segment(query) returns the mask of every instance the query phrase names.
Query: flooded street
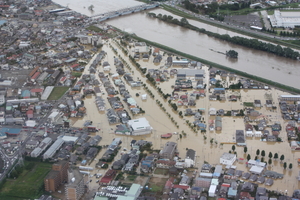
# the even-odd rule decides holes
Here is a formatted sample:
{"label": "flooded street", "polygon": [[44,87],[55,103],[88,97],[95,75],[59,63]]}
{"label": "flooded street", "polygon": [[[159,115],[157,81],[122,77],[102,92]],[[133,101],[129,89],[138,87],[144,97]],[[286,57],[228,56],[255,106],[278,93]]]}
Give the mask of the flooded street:
{"label": "flooded street", "polygon": [[[147,86],[155,96],[153,100],[148,94],[147,100],[142,100],[140,96],[147,93],[143,87],[136,88],[132,88],[121,78],[126,85],[127,90],[136,101],[138,106],[145,110],[145,114],[141,114],[134,116],[130,114],[133,120],[140,117],[146,117],[153,129],[152,134],[137,136],[114,135],[115,125],[109,125],[105,112],[99,112],[95,104],[95,96],[85,98],[85,106],[87,109],[87,114],[83,119],[73,119],[73,126],[81,128],[86,120],[91,120],[96,127],[102,129],[97,133],[103,138],[99,145],[109,145],[113,139],[118,137],[122,138],[122,148],[130,149],[130,143],[132,139],[139,140],[141,139],[153,142],[153,149],[161,149],[167,141],[177,142],[180,155],[184,159],[187,147],[196,150],[196,166],[200,168],[204,161],[214,165],[219,164],[219,159],[222,154],[231,150],[235,135],[235,130],[245,130],[243,117],[222,117],[223,123],[223,127],[222,131],[210,131],[207,127],[206,138],[208,139],[204,140],[203,133],[198,132],[194,133],[186,123],[186,119],[193,123],[195,117],[189,116],[185,116],[181,119],[178,114],[174,112],[168,102],[162,98],[154,87],[147,83]],[[236,147],[237,157],[246,159],[248,153],[254,160],[256,149],[265,150],[267,156],[269,152],[285,155],[284,162],[293,163],[293,170],[284,170],[282,162],[273,160],[273,163],[266,169],[273,170],[284,174],[284,178],[280,180],[275,180],[273,185],[267,189],[286,191],[291,195],[294,189],[300,188],[296,177],[298,174],[297,158],[300,157],[300,153],[296,152],[292,153],[290,149],[285,131],[281,131],[280,135],[284,142],[265,142],[261,141],[257,138],[246,138],[248,150],[247,154],[244,154],[243,147]],[[274,104],[278,109],[278,96],[285,93],[275,89],[269,90],[241,90],[234,91],[230,90],[226,90],[226,97],[232,94],[240,93],[241,97],[241,101],[234,102],[228,101],[222,102],[209,100],[207,95],[196,100],[196,106],[191,109],[200,109],[205,111],[202,116],[207,125],[208,120],[214,120],[216,116],[209,116],[208,112],[209,108],[224,109],[224,110],[243,109],[243,102],[252,102],[256,99],[260,99],[264,104],[267,95],[272,97]],[[270,125],[276,121],[281,123],[283,130],[288,122],[282,120],[279,109],[274,112],[269,111],[264,106],[258,111],[268,116]],[[127,72],[132,73],[134,81],[138,79],[146,84],[146,77],[140,74],[125,55],[119,49],[118,53],[131,67],[131,71],[125,68]],[[108,61],[112,68],[110,74],[106,72],[104,73],[110,77],[112,83],[111,74],[117,72],[113,66],[115,55],[107,43],[101,49],[107,52],[106,57],[101,62]],[[171,86],[175,84],[176,76],[168,78],[170,79],[158,85],[165,93],[171,93],[172,89]],[[160,65],[154,65],[152,55],[148,61],[139,60],[139,63],[149,69],[159,69],[163,64],[166,59],[165,55]],[[106,102],[106,109],[110,108],[104,87],[101,84],[102,97]],[[172,136],[170,139],[161,139],[161,134],[176,132],[180,133]],[[106,149],[102,149],[90,166],[95,168],[95,165]],[[240,163],[236,162],[237,169],[245,171],[249,170],[244,163]],[[178,129],[166,114],[168,111],[180,127]],[[95,176],[89,188],[95,190],[98,186],[95,182]],[[205,82],[208,82],[208,67],[202,67],[205,71]],[[156,100],[160,101],[167,112],[165,112],[158,106]],[[104,170],[100,170],[96,169],[90,174],[106,172]],[[186,106],[179,106],[178,111],[185,111]],[[188,134],[181,139],[179,135],[183,131]],[[118,49],[117,45],[111,41],[109,42],[114,48]],[[122,101],[125,109],[129,111],[127,105]],[[85,69],[84,73],[88,73],[89,64]],[[212,138],[214,140],[213,144],[209,143]],[[180,96],[186,92],[178,92]],[[101,65],[98,70],[103,72]],[[188,94],[194,90],[187,90]],[[138,92],[140,97],[135,97]],[[120,159],[117,155],[115,159]],[[266,156],[265,160],[269,160]]]}
{"label": "flooded street", "polygon": [[[299,66],[300,62],[271,54],[257,50],[245,48],[241,46],[231,44],[208,36],[200,33],[164,22],[157,19],[148,17],[145,11],[142,13],[137,13],[112,19],[106,22],[109,24],[131,33],[134,33],[138,36],[167,46],[188,54],[202,58],[232,68],[252,74],[300,89],[298,82],[297,81],[300,74]],[[189,20],[190,23],[206,30],[223,34],[228,34],[233,36],[238,34],[195,21]],[[239,56],[237,60],[230,59],[223,55],[216,52],[216,51],[225,52],[231,49],[237,51]],[[161,9],[150,10],[158,15],[160,13],[168,15],[168,12]]]}
{"label": "flooded street", "polygon": [[[120,49],[117,53],[131,66],[131,70],[125,70],[132,74],[134,80],[139,80],[146,84],[155,97],[148,96],[147,100],[142,100],[140,96],[148,93],[143,87],[133,88],[121,78],[130,94],[136,101],[138,106],[145,110],[145,114],[141,114],[134,116],[129,112],[132,119],[144,117],[148,120],[153,129],[152,134],[137,136],[114,135],[115,125],[109,125],[105,111],[99,112],[95,104],[95,96],[86,97],[84,101],[87,109],[87,115],[81,119],[73,119],[73,126],[81,128],[86,120],[90,120],[101,130],[93,134],[99,134],[102,138],[100,145],[109,145],[113,139],[118,137],[122,138],[122,148],[129,149],[131,140],[145,140],[153,142],[153,149],[161,149],[167,141],[177,142],[180,157],[184,158],[187,148],[195,149],[196,153],[196,167],[200,167],[205,161],[213,165],[219,164],[219,158],[225,152],[230,151],[235,140],[235,130],[245,130],[244,117],[222,117],[223,129],[219,131],[211,130],[207,127],[206,140],[201,132],[194,133],[186,123],[186,119],[193,123],[195,117],[189,116],[179,117],[178,113],[173,110],[167,101],[162,98],[155,88],[148,83],[146,77],[135,68]],[[180,51],[239,70],[291,86],[299,88],[298,79],[300,75],[299,62],[269,54],[265,52],[249,49],[227,43],[187,29],[170,24],[148,17],[146,11],[110,20],[107,23],[131,33],[135,33],[140,37],[168,46]],[[287,121],[282,120],[278,104],[278,96],[285,93],[273,88],[269,90],[241,90],[234,91],[226,90],[225,96],[238,93],[241,97],[241,101],[233,102],[227,100],[222,102],[209,100],[209,94],[196,100],[196,106],[192,107],[193,110],[200,109],[204,111],[202,115],[204,123],[208,126],[208,120],[215,120],[215,116],[209,116],[208,112],[209,108],[229,110],[236,109],[243,109],[243,102],[252,102],[259,98],[264,105],[266,98],[271,96],[277,110],[273,111],[267,110],[264,106],[257,111],[268,117],[268,124],[280,123],[283,130],[279,133],[284,142],[265,142],[256,137],[246,138],[248,150],[246,155],[243,151],[243,147],[236,147],[237,158],[246,158],[248,153],[254,160],[256,149],[265,150],[267,156],[270,152],[285,156],[284,162],[293,164],[293,168],[284,170],[283,165],[280,161],[273,159],[272,164],[266,168],[284,174],[284,179],[275,180],[273,186],[259,185],[269,189],[283,192],[287,190],[289,195],[300,186],[296,178],[299,171],[297,160],[300,156],[300,152],[292,152],[285,131]],[[112,0],[108,2],[91,0],[87,2],[78,0],[74,1],[65,0],[56,2],[89,16],[95,14],[117,10],[123,8],[139,5],[141,3],[131,0]],[[227,34],[234,36],[239,34],[195,21],[189,20],[191,24],[219,34]],[[115,55],[107,43],[101,48],[108,53],[102,61],[108,61],[112,68],[110,73],[114,74],[116,71],[113,65]],[[165,62],[167,56],[163,56],[162,64],[154,65],[152,55],[148,61],[138,60],[140,65],[149,69],[159,69]],[[164,93],[171,93],[176,76],[158,85]],[[225,52],[232,48],[240,54],[238,60],[229,59],[214,51]],[[107,93],[101,84],[102,97],[106,103],[106,109],[110,108],[107,98]],[[238,170],[249,171],[244,162],[235,163]],[[96,163],[106,150],[102,149],[90,166],[95,168]],[[161,135],[175,132],[180,133],[168,139],[161,139]],[[161,9],[150,10],[151,13],[173,15]],[[96,180],[94,176],[89,189],[97,189]],[[205,83],[208,83],[208,67],[202,67],[205,71]],[[170,113],[172,117],[179,127],[177,128],[166,113]],[[94,169],[91,173],[105,173],[105,170]],[[94,4],[94,14],[86,8]],[[161,102],[166,111],[157,106],[157,101]],[[179,106],[178,111],[184,112],[187,107]],[[180,95],[193,92],[192,89],[185,92],[177,92]],[[183,131],[187,134],[181,140],[179,135]],[[112,41],[108,42],[118,50],[118,46]],[[87,65],[84,73],[88,74],[89,65]],[[109,73],[105,72],[110,78],[110,82],[114,81]],[[122,101],[125,109],[129,111],[127,105]],[[103,68],[99,66],[97,70],[103,72]],[[115,159],[120,159],[118,154]],[[267,130],[272,131],[268,126]],[[266,155],[265,160],[269,160]],[[139,97],[135,96],[138,92]],[[211,138],[214,142],[210,143]]]}

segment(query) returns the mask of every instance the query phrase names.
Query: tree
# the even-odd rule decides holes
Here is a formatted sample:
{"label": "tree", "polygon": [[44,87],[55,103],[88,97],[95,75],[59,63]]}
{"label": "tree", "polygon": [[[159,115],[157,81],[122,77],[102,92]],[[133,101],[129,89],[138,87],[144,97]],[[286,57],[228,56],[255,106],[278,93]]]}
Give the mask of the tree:
{"label": "tree", "polygon": [[238,52],[237,52],[233,50],[228,50],[230,51],[226,51],[226,56],[230,57],[231,58],[238,58]]}
{"label": "tree", "polygon": [[232,145],[232,151],[235,151],[236,148],[235,145]]}
{"label": "tree", "polygon": [[270,151],[268,156],[270,159],[274,156],[273,155]]}
{"label": "tree", "polygon": [[262,150],[261,155],[263,158],[265,156],[265,152],[266,151]]}
{"label": "tree", "polygon": [[247,160],[249,161],[251,158],[250,154],[247,155]]}
{"label": "tree", "polygon": [[260,153],[260,150],[258,148],[256,151],[256,152],[257,157]]}
{"label": "tree", "polygon": [[244,149],[244,153],[247,153],[247,147],[245,145]]}
{"label": "tree", "polygon": [[289,164],[289,168],[291,171],[292,167],[292,163]]}
{"label": "tree", "polygon": [[180,21],[181,25],[183,25],[184,26],[189,24],[188,20],[186,18],[182,18]]}
{"label": "tree", "polygon": [[284,155],[281,155],[280,159],[281,163],[284,159]]}
{"label": "tree", "polygon": [[286,169],[287,165],[287,163],[285,161],[283,165],[284,169]]}
{"label": "tree", "polygon": [[269,158],[268,163],[270,166],[272,164],[272,160],[273,159]]}
{"label": "tree", "polygon": [[264,162],[264,158],[262,156],[261,161],[262,162]]}
{"label": "tree", "polygon": [[274,159],[278,159],[278,153],[275,153],[274,155]]}

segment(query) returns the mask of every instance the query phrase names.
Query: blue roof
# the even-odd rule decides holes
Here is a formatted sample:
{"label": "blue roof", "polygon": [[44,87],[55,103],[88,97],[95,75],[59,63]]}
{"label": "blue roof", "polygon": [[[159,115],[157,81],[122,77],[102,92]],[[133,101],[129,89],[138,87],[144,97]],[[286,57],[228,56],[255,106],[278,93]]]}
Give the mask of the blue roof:
{"label": "blue roof", "polygon": [[213,177],[220,177],[221,174],[219,173],[213,173]]}
{"label": "blue roof", "polygon": [[30,97],[30,91],[28,90],[23,90],[21,96],[24,97]]}
{"label": "blue roof", "polygon": [[232,196],[236,196],[237,194],[237,190],[235,190],[230,187],[228,191],[228,195]]}
{"label": "blue roof", "polygon": [[18,134],[21,132],[21,129],[15,128],[4,128],[0,129],[0,134],[2,135],[7,133],[8,134],[13,134],[17,135]]}
{"label": "blue roof", "polygon": [[225,88],[214,88],[214,90],[225,90]]}
{"label": "blue roof", "polygon": [[0,26],[6,23],[8,21],[4,20],[0,20]]}

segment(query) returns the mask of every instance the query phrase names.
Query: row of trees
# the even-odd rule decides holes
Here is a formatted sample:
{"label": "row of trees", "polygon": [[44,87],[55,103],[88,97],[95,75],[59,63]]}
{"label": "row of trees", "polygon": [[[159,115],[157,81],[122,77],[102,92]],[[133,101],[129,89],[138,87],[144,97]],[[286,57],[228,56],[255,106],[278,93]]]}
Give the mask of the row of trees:
{"label": "row of trees", "polygon": [[[269,157],[268,162],[269,165],[273,164],[272,163],[272,159],[273,157],[277,161],[278,157],[282,163],[285,158],[285,156],[283,154],[279,157],[278,153],[276,153],[275,152],[274,157],[272,152],[269,152],[268,157]],[[261,155],[261,157],[262,157],[260,161],[263,162],[265,162],[264,157],[266,156],[266,152],[264,150],[260,151],[258,148],[256,151],[256,155],[255,160],[257,160],[258,156]],[[287,167],[287,163],[285,161],[283,164],[284,169],[288,168]],[[249,153],[247,156],[247,157],[248,162],[251,158],[251,156]],[[244,153],[247,153],[248,150],[247,147],[244,147]],[[289,164],[289,169],[292,169],[292,163]],[[235,145],[233,145],[232,148],[233,151],[235,151]]]}
{"label": "row of trees", "polygon": [[142,74],[145,74],[147,72],[147,68],[142,68],[140,64],[136,62],[136,61],[130,54],[129,57],[130,60]]}
{"label": "row of trees", "polygon": [[279,32],[280,36],[286,37],[284,36],[289,37],[299,37],[300,35],[300,33],[298,32],[293,31],[295,32],[281,31],[280,30],[280,34]]}
{"label": "row of trees", "polygon": [[166,109],[160,101],[156,99],[156,102],[167,115],[170,119],[172,123],[174,123],[177,128],[179,128],[179,125],[178,124],[172,116],[171,118],[171,114],[166,111]]}
{"label": "row of trees", "polygon": [[[293,59],[298,59],[300,55],[298,51],[294,51],[294,50],[288,47],[282,47],[282,46],[264,42],[257,39],[250,39],[238,36],[234,36],[232,37],[227,34],[221,34],[208,31],[202,28],[199,28],[190,24],[189,23],[185,18],[182,18],[178,24],[176,24],[205,34],[228,42],[246,47],[254,49],[268,52],[276,55]],[[173,20],[169,21],[167,22],[173,23]],[[168,15],[164,18],[168,19]]]}

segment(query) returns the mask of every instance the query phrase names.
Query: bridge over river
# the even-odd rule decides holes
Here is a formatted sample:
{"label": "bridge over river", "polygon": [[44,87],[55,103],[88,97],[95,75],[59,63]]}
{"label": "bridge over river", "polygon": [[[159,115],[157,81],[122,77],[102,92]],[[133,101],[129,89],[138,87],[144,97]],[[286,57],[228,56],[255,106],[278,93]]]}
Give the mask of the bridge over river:
{"label": "bridge over river", "polygon": [[105,13],[92,15],[91,18],[95,19],[100,22],[103,21],[113,18],[118,17],[120,16],[129,14],[139,12],[145,10],[153,9],[154,8],[159,7],[159,4],[144,4],[142,5],[136,6],[122,9],[115,11],[113,11]]}

